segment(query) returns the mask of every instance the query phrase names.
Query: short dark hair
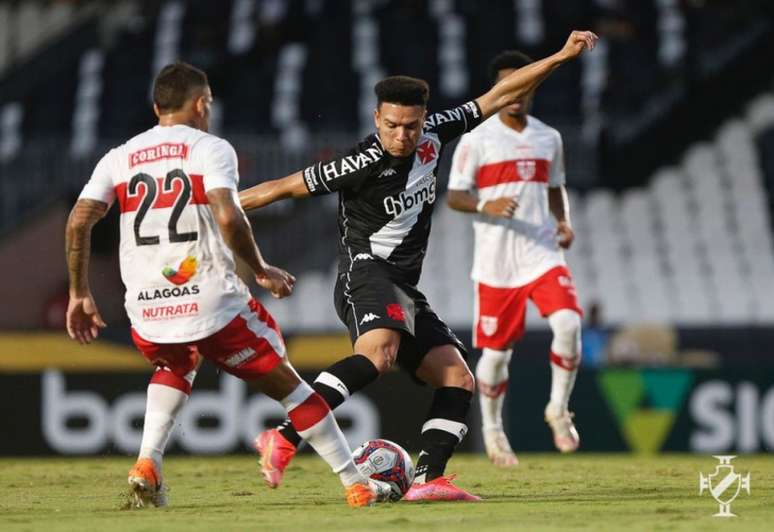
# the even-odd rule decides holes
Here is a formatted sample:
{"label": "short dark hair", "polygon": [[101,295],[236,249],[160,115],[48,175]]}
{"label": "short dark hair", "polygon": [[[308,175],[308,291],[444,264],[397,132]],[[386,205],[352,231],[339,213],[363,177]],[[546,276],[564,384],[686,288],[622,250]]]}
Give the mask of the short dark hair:
{"label": "short dark hair", "polygon": [[500,53],[493,58],[489,64],[489,74],[492,85],[496,83],[499,72],[504,69],[519,69],[535,61],[523,52],[512,50],[508,50]]}
{"label": "short dark hair", "polygon": [[429,87],[426,81],[414,77],[400,76],[390,76],[380,81],[375,85],[374,90],[377,97],[377,108],[384,102],[408,106],[426,106],[429,96]]}
{"label": "short dark hair", "polygon": [[182,62],[177,62],[163,67],[154,80],[153,93],[153,100],[162,113],[174,112],[182,108],[185,103],[199,90],[209,85],[206,73],[192,65]]}

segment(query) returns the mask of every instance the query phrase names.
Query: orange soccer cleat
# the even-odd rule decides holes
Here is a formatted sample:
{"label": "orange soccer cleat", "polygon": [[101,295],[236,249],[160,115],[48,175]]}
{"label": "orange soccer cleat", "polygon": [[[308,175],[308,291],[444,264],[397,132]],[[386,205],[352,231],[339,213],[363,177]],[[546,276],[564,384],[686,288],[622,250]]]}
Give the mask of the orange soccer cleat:
{"label": "orange soccer cleat", "polygon": [[370,506],[377,502],[377,495],[368,484],[361,484],[357,483],[349,486],[345,488],[345,494],[348,505],[353,508],[357,507]]}
{"label": "orange soccer cleat", "polygon": [[162,482],[161,476],[153,460],[149,458],[140,458],[128,473],[128,480],[131,490],[129,503],[132,508],[141,508],[149,506],[151,504],[156,507],[162,507],[167,506],[166,489]]}
{"label": "orange soccer cleat", "polygon": [[468,502],[481,501],[480,497],[473,495],[453,484],[452,481],[456,477],[452,475],[447,477],[441,476],[425,483],[413,484],[407,493],[403,496],[403,500],[410,501],[463,501]]}
{"label": "orange soccer cleat", "polygon": [[287,466],[296,453],[296,447],[290,442],[276,429],[271,429],[261,433],[254,441],[254,446],[256,450],[260,455],[260,471],[266,483],[270,488],[277,488],[281,482],[284,472]]}

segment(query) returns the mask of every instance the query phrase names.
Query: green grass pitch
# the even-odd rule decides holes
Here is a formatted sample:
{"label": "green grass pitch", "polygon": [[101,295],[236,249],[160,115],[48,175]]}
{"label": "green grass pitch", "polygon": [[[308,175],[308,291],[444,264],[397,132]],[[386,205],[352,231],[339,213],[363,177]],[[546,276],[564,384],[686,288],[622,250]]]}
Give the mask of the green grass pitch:
{"label": "green grass pitch", "polygon": [[310,454],[298,457],[287,472],[284,484],[277,490],[266,489],[256,473],[256,460],[248,456],[204,457],[168,457],[164,471],[170,487],[170,506],[164,509],[120,510],[125,497],[126,474],[133,461],[130,457],[0,459],[0,530],[88,530],[111,531],[115,530],[152,531],[292,530],[304,532],[362,530],[511,530],[672,531],[774,530],[774,455],[742,456],[733,461],[738,472],[751,473],[751,495],[742,492],[731,506],[736,518],[712,518],[718,507],[709,494],[698,495],[699,473],[713,473],[717,461],[710,456],[676,455],[641,457],[626,455],[579,454],[574,456],[521,454],[521,465],[511,470],[496,469],[481,456],[456,456],[448,470],[458,474],[458,484],[486,499],[480,503],[396,503],[361,509],[349,509],[344,502],[342,488],[320,459]]}

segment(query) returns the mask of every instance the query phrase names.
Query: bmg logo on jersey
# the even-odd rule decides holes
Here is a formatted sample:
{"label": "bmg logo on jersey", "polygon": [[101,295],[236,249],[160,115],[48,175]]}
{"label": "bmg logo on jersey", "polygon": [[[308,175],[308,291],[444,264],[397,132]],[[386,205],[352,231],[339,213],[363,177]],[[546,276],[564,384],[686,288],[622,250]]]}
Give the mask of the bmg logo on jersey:
{"label": "bmg logo on jersey", "polygon": [[399,195],[385,197],[383,202],[386,213],[396,218],[401,216],[404,212],[424,203],[434,203],[436,198],[436,183],[434,174],[431,172],[422,177],[414,186],[409,189],[402,191]]}

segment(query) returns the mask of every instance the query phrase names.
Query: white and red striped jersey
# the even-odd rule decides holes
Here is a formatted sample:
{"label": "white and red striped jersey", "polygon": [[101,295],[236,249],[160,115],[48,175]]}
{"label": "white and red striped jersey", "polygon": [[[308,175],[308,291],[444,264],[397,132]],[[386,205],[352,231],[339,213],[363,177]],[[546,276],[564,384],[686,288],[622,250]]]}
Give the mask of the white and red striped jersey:
{"label": "white and red striped jersey", "polygon": [[122,278],[126,288],[125,306],[133,328],[145,339],[159,343],[177,343],[205,338],[223,328],[244,308],[250,297],[248,288],[237,276],[233,254],[224,241],[208,203],[206,192],[218,188],[231,189],[236,198],[238,182],[237,158],[233,147],[225,140],[185,125],[157,126],[136,136],[124,144],[109,151],[98,163],[80,198],[102,201],[109,205],[116,201],[120,210],[120,265]]}
{"label": "white and red striped jersey", "polygon": [[495,114],[471,132],[463,136],[455,150],[449,181],[448,189],[476,192],[479,198],[487,200],[515,196],[519,204],[512,219],[496,218],[477,213],[474,218],[475,250],[471,276],[473,280],[495,287],[518,287],[530,283],[555,266],[565,265],[564,255],[557,242],[555,220],[548,207],[547,188],[562,186],[565,181],[562,141],[559,132],[532,116],[528,116],[527,125],[521,133],[504,124]]}

